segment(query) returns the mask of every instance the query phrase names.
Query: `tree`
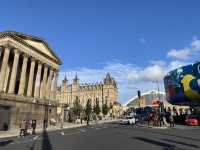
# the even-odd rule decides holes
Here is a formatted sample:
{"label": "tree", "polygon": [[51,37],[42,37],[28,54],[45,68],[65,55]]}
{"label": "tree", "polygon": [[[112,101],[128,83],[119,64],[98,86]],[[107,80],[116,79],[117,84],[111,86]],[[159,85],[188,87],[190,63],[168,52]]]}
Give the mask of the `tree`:
{"label": "tree", "polygon": [[96,99],[96,103],[94,109],[95,114],[98,116],[100,113],[101,112],[98,99]]}
{"label": "tree", "polygon": [[81,111],[82,111],[82,107],[78,98],[77,96],[73,105],[73,111],[76,116],[76,117],[80,117]]}
{"label": "tree", "polygon": [[109,109],[107,105],[107,101],[106,103],[102,105],[102,112],[104,116],[108,114],[108,111]]}
{"label": "tree", "polygon": [[86,119],[87,121],[87,125],[89,125],[90,116],[92,112],[91,99],[88,99],[85,110]]}

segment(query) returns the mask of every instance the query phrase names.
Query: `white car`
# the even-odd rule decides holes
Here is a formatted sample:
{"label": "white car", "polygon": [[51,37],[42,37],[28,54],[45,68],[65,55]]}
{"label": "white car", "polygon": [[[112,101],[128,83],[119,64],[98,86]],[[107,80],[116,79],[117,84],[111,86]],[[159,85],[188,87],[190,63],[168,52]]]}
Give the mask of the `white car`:
{"label": "white car", "polygon": [[136,120],[135,117],[127,116],[126,118],[122,119],[122,124],[135,124]]}

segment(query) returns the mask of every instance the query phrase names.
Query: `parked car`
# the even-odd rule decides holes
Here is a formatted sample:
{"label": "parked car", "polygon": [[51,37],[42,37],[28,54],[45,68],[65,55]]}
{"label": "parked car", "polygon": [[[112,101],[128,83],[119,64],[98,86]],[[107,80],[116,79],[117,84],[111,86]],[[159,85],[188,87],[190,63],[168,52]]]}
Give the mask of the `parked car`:
{"label": "parked car", "polygon": [[187,125],[196,126],[200,125],[200,116],[196,115],[190,115],[186,118],[185,122]]}
{"label": "parked car", "polygon": [[129,116],[126,117],[122,119],[122,124],[135,124],[136,120],[135,117]]}

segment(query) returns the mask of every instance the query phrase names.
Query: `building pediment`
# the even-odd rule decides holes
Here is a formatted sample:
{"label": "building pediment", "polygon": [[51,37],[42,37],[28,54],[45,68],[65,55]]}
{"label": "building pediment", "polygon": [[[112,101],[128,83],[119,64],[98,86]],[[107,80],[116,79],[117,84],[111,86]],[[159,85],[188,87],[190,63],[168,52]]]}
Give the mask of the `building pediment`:
{"label": "building pediment", "polygon": [[7,31],[3,32],[0,32],[0,39],[9,37],[10,38],[11,38],[31,49],[34,50],[43,55],[46,57],[51,58],[49,59],[53,60],[59,64],[62,64],[62,62],[49,46],[46,41],[37,37],[28,35],[22,33],[11,31]]}

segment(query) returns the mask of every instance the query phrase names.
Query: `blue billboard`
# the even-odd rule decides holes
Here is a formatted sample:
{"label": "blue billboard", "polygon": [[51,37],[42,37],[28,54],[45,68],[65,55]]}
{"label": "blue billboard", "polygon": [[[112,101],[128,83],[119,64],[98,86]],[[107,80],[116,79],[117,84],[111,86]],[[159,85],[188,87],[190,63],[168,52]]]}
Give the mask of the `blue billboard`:
{"label": "blue billboard", "polygon": [[193,64],[192,64],[178,68],[168,73],[164,78],[164,82],[167,100],[169,103],[174,104],[178,104],[189,105],[190,103],[194,105],[200,105],[200,62],[198,62]]}

